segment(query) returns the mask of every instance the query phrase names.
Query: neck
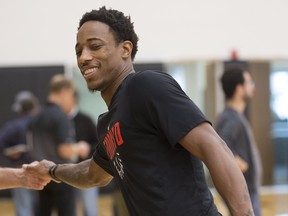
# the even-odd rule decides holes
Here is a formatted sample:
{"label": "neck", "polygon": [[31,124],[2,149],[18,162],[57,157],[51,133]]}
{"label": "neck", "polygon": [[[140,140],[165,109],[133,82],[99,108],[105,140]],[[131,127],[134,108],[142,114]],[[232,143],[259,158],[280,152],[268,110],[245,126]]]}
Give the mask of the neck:
{"label": "neck", "polygon": [[78,114],[79,110],[77,106],[75,105],[70,111],[68,114],[68,116],[71,120],[72,119]]}
{"label": "neck", "polygon": [[241,100],[233,99],[229,99],[231,100],[227,100],[226,105],[226,107],[231,108],[235,110],[240,113],[243,113],[245,109],[246,105],[245,101]]}
{"label": "neck", "polygon": [[59,104],[59,98],[53,94],[49,94],[47,100],[52,103]]}
{"label": "neck", "polygon": [[110,106],[112,98],[118,88],[126,77],[130,74],[135,72],[132,66],[129,70],[125,70],[124,72],[120,73],[120,74],[112,83],[109,88],[105,89],[106,90],[101,91],[101,95],[107,106],[108,107]]}
{"label": "neck", "polygon": [[62,100],[59,96],[54,94],[50,94],[47,99],[48,102],[53,103],[57,105],[64,111],[62,104]]}

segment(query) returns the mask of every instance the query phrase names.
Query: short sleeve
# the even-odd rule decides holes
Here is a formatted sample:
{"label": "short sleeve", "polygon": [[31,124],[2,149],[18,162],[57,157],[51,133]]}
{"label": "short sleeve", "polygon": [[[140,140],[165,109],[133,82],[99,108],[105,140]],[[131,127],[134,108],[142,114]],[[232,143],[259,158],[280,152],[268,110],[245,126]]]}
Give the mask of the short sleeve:
{"label": "short sleeve", "polygon": [[108,173],[113,176],[114,176],[114,174],[111,168],[111,166],[107,156],[106,152],[103,148],[103,146],[98,144],[95,149],[94,153],[93,154],[93,160],[103,169]]}
{"label": "short sleeve", "polygon": [[175,146],[181,138],[185,136],[191,130],[202,122],[208,121],[204,115],[191,99],[184,92],[179,85],[169,74],[151,71],[147,71],[134,77],[132,84],[134,90],[129,91],[131,95],[132,104],[134,104],[134,110],[137,114],[137,116],[142,116],[139,121],[150,121],[152,126],[154,127],[167,138],[168,142],[173,146]]}

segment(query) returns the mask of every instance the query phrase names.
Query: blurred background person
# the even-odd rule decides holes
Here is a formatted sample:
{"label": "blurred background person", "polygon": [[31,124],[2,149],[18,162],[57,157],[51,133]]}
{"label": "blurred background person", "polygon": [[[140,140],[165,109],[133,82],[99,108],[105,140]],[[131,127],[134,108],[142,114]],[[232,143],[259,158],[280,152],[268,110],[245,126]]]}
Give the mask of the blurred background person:
{"label": "blurred background person", "polygon": [[[12,109],[18,116],[14,119],[8,122],[1,128],[0,135],[0,149],[2,154],[10,160],[8,166],[15,168],[19,168],[25,163],[30,163],[32,159],[27,146],[26,135],[27,127],[32,118],[38,111],[40,107],[38,99],[34,96],[32,92],[28,91],[20,91],[15,95],[14,102],[12,106]],[[34,215],[37,207],[36,203],[37,199],[36,198],[37,192],[26,188],[14,188],[11,190],[12,194],[12,198],[14,202],[16,215],[19,216],[27,216]],[[10,181],[14,181],[11,178]]]}
{"label": "blurred background person", "polygon": [[245,115],[245,111],[247,107],[247,104],[254,94],[255,86],[250,73],[240,67],[232,67],[226,70],[225,70],[221,78],[221,82],[226,101],[225,108],[218,117],[216,123],[216,130],[232,151],[239,166],[244,175],[247,184],[255,215],[256,216],[260,216],[261,212],[259,192],[262,176],[262,165],[261,160],[251,127]]}
{"label": "blurred background person", "polygon": [[[70,98],[72,99],[71,108],[70,112],[68,114],[70,120],[71,120],[73,132],[72,133],[72,137],[74,136],[75,141],[79,143],[84,143],[90,146],[90,150],[87,155],[83,155],[78,158],[78,163],[91,157],[92,157],[97,141],[96,126],[91,117],[85,114],[79,110],[78,103],[78,95],[75,90],[74,97]],[[78,200],[80,200],[83,207],[83,216],[98,216],[98,201],[99,189],[96,187],[94,188],[80,190],[82,189],[74,189],[77,190]]]}
{"label": "blurred background person", "polygon": [[[83,142],[76,143],[72,133],[73,129],[71,123],[67,115],[71,108],[75,91],[75,87],[71,81],[63,75],[57,74],[52,77],[49,83],[49,91],[46,105],[41,110],[38,115],[36,115],[29,126],[29,135],[28,140],[32,150],[33,155],[33,159],[38,160],[47,159],[59,163],[63,163],[76,162],[79,157],[86,157],[90,150],[90,146]],[[40,216],[51,216],[55,207],[58,213],[58,216],[76,216],[76,205],[75,188],[63,183],[50,182],[43,190],[39,191],[39,196]]]}

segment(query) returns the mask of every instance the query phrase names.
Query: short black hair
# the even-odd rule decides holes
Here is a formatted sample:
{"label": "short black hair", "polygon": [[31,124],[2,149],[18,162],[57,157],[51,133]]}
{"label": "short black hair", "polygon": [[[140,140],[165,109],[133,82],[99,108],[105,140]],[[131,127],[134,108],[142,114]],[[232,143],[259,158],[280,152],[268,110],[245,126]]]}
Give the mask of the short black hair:
{"label": "short black hair", "polygon": [[80,20],[78,30],[79,30],[84,23],[88,21],[98,21],[107,24],[110,28],[111,29],[117,43],[119,43],[127,40],[131,42],[133,45],[133,47],[131,55],[133,61],[138,50],[138,37],[134,30],[134,24],[135,23],[131,22],[130,16],[126,16],[121,12],[117,10],[112,9],[108,9],[107,10],[105,6],[102,7],[98,9],[100,10],[93,10],[90,12],[85,13]]}
{"label": "short black hair", "polygon": [[222,75],[220,80],[222,85],[222,88],[224,92],[226,100],[232,98],[235,92],[237,85],[241,84],[242,85],[243,85],[245,81],[244,78],[244,74],[245,70],[243,68],[239,67],[233,67],[226,69]]}

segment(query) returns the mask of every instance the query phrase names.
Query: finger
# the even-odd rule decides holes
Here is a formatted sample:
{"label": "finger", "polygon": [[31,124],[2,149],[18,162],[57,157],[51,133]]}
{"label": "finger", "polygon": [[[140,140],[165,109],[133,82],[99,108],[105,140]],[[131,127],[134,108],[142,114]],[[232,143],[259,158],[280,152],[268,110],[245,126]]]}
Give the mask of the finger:
{"label": "finger", "polygon": [[31,163],[29,164],[35,166],[39,164],[39,162],[38,161],[34,161]]}
{"label": "finger", "polygon": [[46,185],[36,184],[32,184],[34,185],[30,185],[29,189],[30,187],[30,189],[39,190],[43,190]]}
{"label": "finger", "polygon": [[49,178],[41,178],[39,181],[42,183],[40,184],[47,185],[51,180],[51,178],[47,179]]}
{"label": "finger", "polygon": [[35,161],[29,164],[24,164],[21,166],[25,169],[29,171],[30,170],[34,170],[32,169],[39,165],[39,162],[37,161]]}
{"label": "finger", "polygon": [[51,180],[47,181],[47,179],[37,178],[31,178],[27,181],[27,185],[26,187],[37,190],[42,190],[50,181]]}

